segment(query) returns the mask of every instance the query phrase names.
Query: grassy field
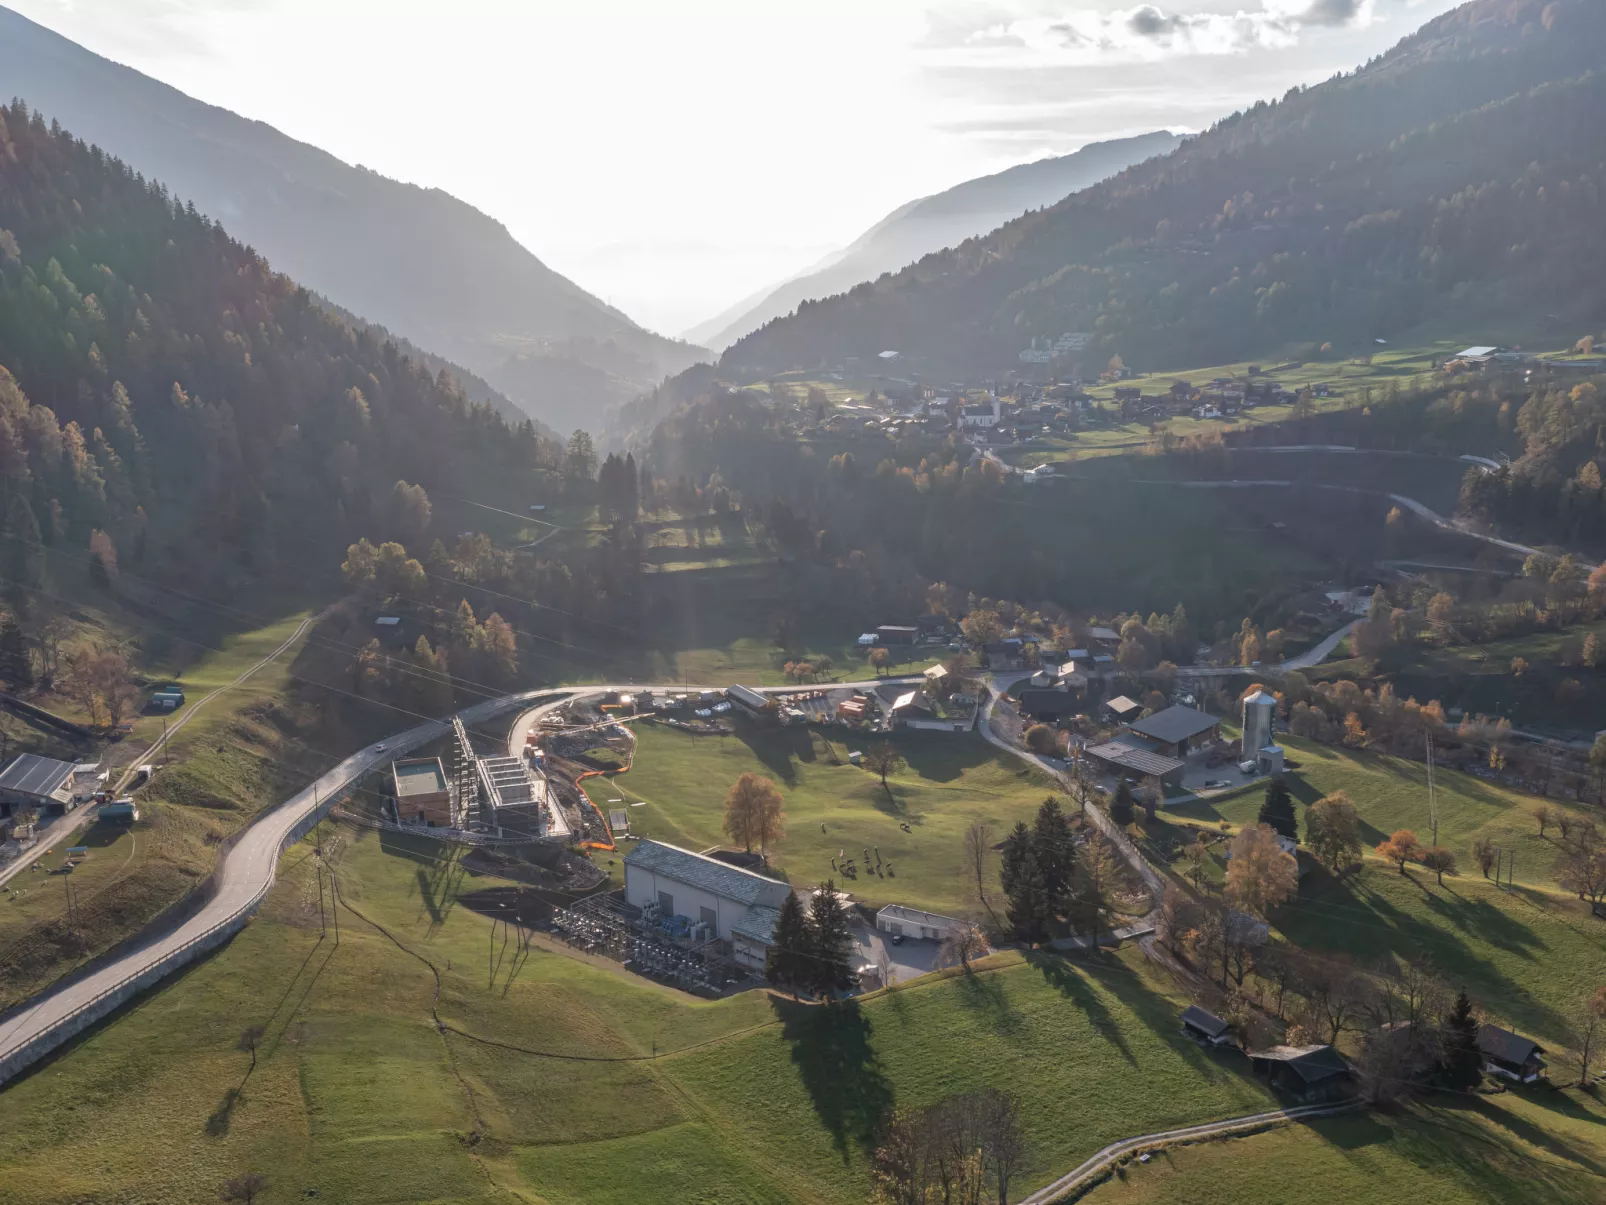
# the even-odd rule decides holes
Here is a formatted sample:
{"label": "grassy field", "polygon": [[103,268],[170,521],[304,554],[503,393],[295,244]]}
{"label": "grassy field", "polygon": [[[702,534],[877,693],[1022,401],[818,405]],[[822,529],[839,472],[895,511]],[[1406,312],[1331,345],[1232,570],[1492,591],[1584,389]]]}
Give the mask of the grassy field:
{"label": "grassy field", "polygon": [[[866,1150],[879,1117],[894,1104],[920,1105],[980,1084],[1006,1086],[1023,1095],[1032,1150],[1022,1189],[1043,1183],[1112,1138],[1262,1108],[1268,1099],[1234,1056],[1201,1052],[1175,1033],[1176,1002],[1134,953],[1084,966],[1052,956],[995,955],[969,977],[952,973],[829,1010],[750,993],[715,1003],[697,1001],[589,960],[536,946],[525,960],[488,939],[487,922],[461,899],[494,883],[434,858],[434,846],[325,827],[341,833],[340,878],[348,902],[394,935],[394,942],[349,911],[341,915],[341,944],[319,938],[317,895],[305,844],[290,852],[266,910],[231,944],[0,1094],[0,1203],[36,1205],[97,1200],[215,1201],[223,1179],[256,1168],[270,1177],[264,1205],[312,1196],[344,1203],[527,1200],[564,1204],[654,1200],[855,1202],[866,1198]],[[235,1039],[250,1024],[266,1026],[254,1074]],[[436,979],[440,975],[439,1031],[430,1020]]]}
{"label": "grassy field", "polygon": [[[727,842],[721,830],[724,795],[742,772],[757,772],[775,779],[786,800],[787,835],[771,852],[772,863],[795,883],[812,883],[834,876],[852,896],[874,905],[897,902],[951,915],[976,910],[961,871],[961,836],[972,820],[989,820],[999,841],[1018,820],[1028,820],[1053,789],[1047,779],[995,750],[978,736],[909,733],[896,740],[909,766],[889,779],[891,798],[872,772],[847,764],[847,751],[869,746],[867,738],[826,741],[818,734],[800,728],[748,730],[737,736],[696,736],[651,725],[640,725],[634,766],[627,775],[585,784],[605,811],[611,798],[646,804],[628,809],[633,833],[699,849]],[[861,857],[866,847],[892,865],[892,876],[865,875]],[[830,864],[841,849],[861,864],[859,878],[846,881]]]}
{"label": "grassy field", "polygon": [[[1286,776],[1304,824],[1304,806],[1340,789],[1348,794],[1363,820],[1363,837],[1370,848],[1399,828],[1412,828],[1425,843],[1430,839],[1426,766],[1417,761],[1323,745],[1280,734],[1278,739],[1300,766]],[[1565,811],[1583,818],[1596,818],[1594,809],[1538,799],[1467,774],[1441,768],[1435,774],[1440,844],[1454,851],[1464,872],[1478,873],[1469,852],[1475,839],[1488,838],[1514,858],[1517,882],[1548,888],[1555,886],[1553,872],[1559,834],[1553,826],[1542,839],[1530,810],[1543,801],[1555,812]],[[1234,826],[1254,822],[1264,797],[1264,787],[1254,786],[1205,802],[1187,803],[1168,810],[1168,815],[1216,823],[1224,819]]]}
{"label": "grassy field", "polygon": [[1511,1094],[1460,1105],[1420,1105],[1398,1114],[1330,1118],[1238,1139],[1171,1148],[1158,1154],[1147,1164],[1127,1163],[1116,1175],[1081,1199],[1092,1205],[1279,1205],[1292,1200],[1289,1184],[1299,1184],[1297,1199],[1342,1204],[1404,1199],[1421,1205],[1481,1205],[1528,1200],[1574,1205],[1600,1201],[1606,1193],[1606,1113],[1593,1098],[1572,1091]]}
{"label": "grassy field", "polygon": [[[1295,944],[1345,952],[1366,964],[1386,953],[1426,952],[1453,987],[1463,986],[1492,1015],[1545,1042],[1565,1043],[1569,1015],[1606,977],[1606,923],[1589,915],[1587,907],[1555,886],[1551,873],[1558,838],[1554,829],[1542,840],[1528,812],[1531,798],[1447,770],[1437,775],[1441,842],[1457,854],[1461,871],[1438,886],[1433,875],[1416,866],[1405,876],[1370,854],[1360,873],[1338,881],[1314,865],[1304,877],[1298,902],[1277,910],[1273,926]],[[1409,827],[1428,840],[1425,771],[1416,763],[1281,738],[1301,764],[1288,778],[1303,819],[1304,805],[1335,790],[1345,790],[1360,811],[1369,846],[1397,828]],[[1170,822],[1196,822],[1215,829],[1223,819],[1233,828],[1255,820],[1264,792],[1250,788],[1211,802],[1179,805],[1165,813]],[[1516,890],[1502,891],[1483,878],[1469,855],[1470,842],[1481,836],[1493,840],[1516,858]],[[1212,859],[1212,877],[1219,882],[1224,866],[1219,856]]]}

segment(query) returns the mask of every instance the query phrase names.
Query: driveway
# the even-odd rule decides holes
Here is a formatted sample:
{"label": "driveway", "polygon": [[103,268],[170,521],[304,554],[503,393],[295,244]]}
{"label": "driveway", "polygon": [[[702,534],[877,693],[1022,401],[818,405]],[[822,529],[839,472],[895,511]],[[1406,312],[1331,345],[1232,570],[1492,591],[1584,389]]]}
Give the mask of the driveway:
{"label": "driveway", "polygon": [[884,951],[891,962],[893,982],[901,983],[917,978],[937,968],[939,945],[938,941],[906,938],[900,945],[893,946],[886,936],[864,921],[856,921],[852,930],[857,954],[864,963],[877,964]]}

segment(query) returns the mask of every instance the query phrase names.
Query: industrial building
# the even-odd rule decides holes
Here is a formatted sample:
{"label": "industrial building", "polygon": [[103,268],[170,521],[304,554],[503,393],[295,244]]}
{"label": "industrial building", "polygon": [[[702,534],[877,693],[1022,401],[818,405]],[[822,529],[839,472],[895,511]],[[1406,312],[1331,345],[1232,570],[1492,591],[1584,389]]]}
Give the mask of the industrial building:
{"label": "industrial building", "polygon": [[395,761],[392,765],[392,775],[396,817],[400,823],[452,828],[462,827],[463,813],[466,809],[453,789],[439,758],[415,758]]}
{"label": "industrial building", "polygon": [[33,754],[22,754],[13,760],[0,775],[0,816],[31,809],[44,815],[63,814],[89,801],[105,787],[109,775],[96,763],[70,763]]}
{"label": "industrial building", "polygon": [[690,935],[704,941],[730,941],[735,961],[751,969],[761,969],[767,956],[779,910],[791,890],[790,885],[695,852],[651,840],[641,840],[625,857],[625,901],[650,916],[685,919]]}

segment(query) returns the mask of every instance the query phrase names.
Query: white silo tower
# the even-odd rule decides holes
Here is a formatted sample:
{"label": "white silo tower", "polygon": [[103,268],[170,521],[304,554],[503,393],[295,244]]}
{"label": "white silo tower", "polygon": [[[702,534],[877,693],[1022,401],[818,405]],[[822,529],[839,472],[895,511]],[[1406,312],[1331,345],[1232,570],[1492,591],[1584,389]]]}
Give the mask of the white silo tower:
{"label": "white silo tower", "polygon": [[1260,750],[1274,743],[1274,720],[1277,704],[1275,697],[1258,686],[1253,692],[1243,699],[1243,719],[1242,756],[1246,759],[1253,759]]}

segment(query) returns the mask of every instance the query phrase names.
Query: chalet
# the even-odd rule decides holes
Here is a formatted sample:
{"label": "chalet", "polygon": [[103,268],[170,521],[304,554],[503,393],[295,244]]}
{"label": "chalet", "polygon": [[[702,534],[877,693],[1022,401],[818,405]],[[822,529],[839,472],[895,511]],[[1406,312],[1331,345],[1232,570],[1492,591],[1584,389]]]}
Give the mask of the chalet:
{"label": "chalet", "polygon": [[1265,1076],[1272,1088],[1304,1101],[1329,1099],[1342,1093],[1351,1075],[1349,1064],[1332,1045],[1321,1044],[1295,1047],[1280,1045],[1249,1053],[1254,1073]]}
{"label": "chalet", "polygon": [[889,717],[894,723],[903,724],[914,722],[934,720],[938,717],[936,709],[923,690],[907,690],[897,695],[892,701],[888,711]]}
{"label": "chalet", "polygon": [[1119,632],[1107,626],[1097,626],[1089,630],[1089,639],[1095,643],[1108,647],[1119,646],[1121,638]]}
{"label": "chalet", "polygon": [[1220,739],[1219,719],[1190,707],[1175,705],[1128,725],[1130,731],[1153,742],[1155,751],[1173,757],[1185,757],[1188,752]]}
{"label": "chalet", "polygon": [[1187,1036],[1201,1043],[1216,1046],[1230,1045],[1233,1041],[1231,1024],[1197,1005],[1190,1005],[1181,1013],[1181,1030]]}
{"label": "chalet", "polygon": [[969,405],[962,407],[958,417],[958,426],[963,430],[982,430],[996,427],[1002,422],[1002,405],[996,399],[987,404]]}
{"label": "chalet", "polygon": [[1122,723],[1129,723],[1135,720],[1141,713],[1143,709],[1141,704],[1126,696],[1122,695],[1106,700],[1103,706],[1111,717]]}
{"label": "chalet", "polygon": [[1545,1076],[1546,1063],[1541,1056],[1545,1049],[1532,1040],[1500,1027],[1484,1023],[1479,1029],[1477,1043],[1484,1060],[1484,1072],[1520,1083],[1534,1083]]}
{"label": "chalet", "polygon": [[1019,641],[1009,641],[1005,640],[985,643],[981,650],[989,668],[995,670],[1008,671],[1021,669],[1023,661],[1023,650]]}

